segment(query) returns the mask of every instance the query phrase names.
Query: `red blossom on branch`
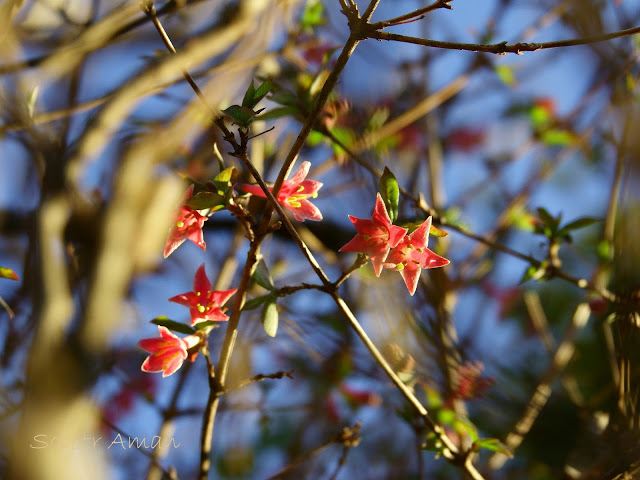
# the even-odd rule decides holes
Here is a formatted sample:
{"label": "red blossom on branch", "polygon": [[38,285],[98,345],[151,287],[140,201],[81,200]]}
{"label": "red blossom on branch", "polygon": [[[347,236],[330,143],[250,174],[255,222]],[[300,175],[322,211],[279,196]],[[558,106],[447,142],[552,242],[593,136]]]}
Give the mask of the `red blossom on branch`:
{"label": "red blossom on branch", "polygon": [[428,217],[423,224],[412,233],[406,236],[390,251],[384,264],[385,268],[399,270],[411,295],[415,294],[421,271],[421,269],[436,268],[444,266],[450,263],[449,260],[436,254],[427,248],[428,236],[432,221],[432,217]]}
{"label": "red blossom on branch", "polygon": [[[319,209],[308,200],[309,197],[313,198],[317,198],[317,192],[324,184],[314,180],[305,180],[310,168],[310,162],[306,161],[301,164],[299,169],[291,179],[284,181],[278,193],[277,199],[280,204],[292,212],[296,220],[303,221],[306,219],[317,221],[322,220],[322,215]],[[266,195],[259,185],[242,185],[242,190],[253,195],[266,198]],[[269,187],[269,191],[273,191],[273,187]]]}
{"label": "red blossom on branch", "polygon": [[206,275],[204,263],[202,264],[197,271],[194,278],[193,287],[193,291],[181,294],[170,298],[169,301],[188,307],[190,311],[192,326],[199,322],[210,320],[213,321],[226,321],[229,317],[223,312],[227,309],[222,307],[238,289],[234,289],[223,291],[213,291],[211,283]]}
{"label": "red blossom on branch", "polygon": [[[163,372],[163,377],[166,377],[176,372],[182,365],[188,354],[188,350],[196,345],[200,342],[200,338],[195,335],[190,335],[184,338],[181,338],[175,335],[165,327],[158,326],[160,338],[153,338],[143,339],[138,342],[138,346],[150,354],[143,363],[141,369],[146,372]],[[191,362],[196,358],[192,355]]]}
{"label": "red blossom on branch", "polygon": [[361,219],[348,215],[354,225],[358,233],[354,238],[342,247],[339,251],[344,252],[358,252],[367,254],[371,259],[376,276],[379,276],[382,270],[383,264],[391,248],[395,247],[400,242],[408,230],[392,224],[382,198],[378,192],[373,214],[370,219]]}
{"label": "red blossom on branch", "polygon": [[208,217],[189,207],[183,204],[193,195],[194,185],[192,184],[186,192],[182,200],[183,205],[181,206],[172,229],[170,231],[164,250],[164,257],[166,258],[181,245],[184,241],[188,239],[206,251],[206,246],[203,235],[203,226]]}

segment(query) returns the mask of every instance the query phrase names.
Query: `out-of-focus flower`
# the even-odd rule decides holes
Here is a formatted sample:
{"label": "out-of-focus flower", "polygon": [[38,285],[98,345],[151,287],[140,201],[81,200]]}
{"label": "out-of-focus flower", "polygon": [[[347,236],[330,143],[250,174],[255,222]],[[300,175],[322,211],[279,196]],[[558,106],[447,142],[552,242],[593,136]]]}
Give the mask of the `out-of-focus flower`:
{"label": "out-of-focus flower", "polygon": [[164,257],[167,257],[181,245],[184,241],[188,239],[206,251],[206,246],[203,235],[203,226],[208,217],[185,205],[183,203],[193,195],[194,185],[192,184],[186,192],[182,200],[182,204],[175,221],[174,225],[170,231],[164,250]]}
{"label": "out-of-focus flower", "polygon": [[431,225],[432,217],[428,217],[423,224],[412,233],[406,236],[399,242],[397,246],[391,249],[384,264],[385,268],[401,271],[400,272],[411,295],[415,294],[421,271],[421,269],[436,268],[444,266],[450,263],[449,260],[436,254],[427,248],[428,236]]}
{"label": "out-of-focus flower", "polygon": [[226,321],[229,317],[223,312],[227,309],[222,307],[238,289],[232,289],[224,291],[213,291],[211,283],[206,275],[204,263],[202,264],[197,271],[194,278],[193,287],[193,291],[181,294],[170,298],[169,301],[189,307],[190,311],[192,325],[202,321],[212,320],[213,321]]}
{"label": "out-of-focus flower", "polygon": [[464,152],[469,152],[480,146],[484,140],[485,134],[484,130],[475,128],[462,127],[454,130],[447,136],[447,144],[448,146]]}
{"label": "out-of-focus flower", "polygon": [[[284,181],[278,193],[277,199],[280,204],[292,212],[296,220],[303,221],[306,219],[317,221],[322,220],[322,215],[319,209],[308,200],[309,197],[313,198],[317,198],[317,191],[322,187],[323,183],[313,180],[305,180],[310,168],[310,162],[306,161],[301,164],[299,169],[293,177]],[[246,185],[242,185],[242,190],[253,195],[266,198],[266,195],[259,185]],[[269,191],[273,191],[273,187],[269,187]]]}
{"label": "out-of-focus flower", "polygon": [[[150,354],[143,363],[141,369],[146,372],[163,372],[163,377],[166,377],[176,372],[182,365],[188,354],[188,350],[197,345],[200,341],[200,337],[193,335],[182,338],[175,335],[165,327],[161,326],[158,327],[160,338],[153,338],[143,339],[138,342],[138,346]],[[194,355],[191,359],[191,362],[195,359]]]}
{"label": "out-of-focus flower", "polygon": [[392,224],[382,198],[378,192],[373,213],[371,219],[361,219],[348,215],[354,225],[358,233],[355,237],[341,248],[340,251],[347,251],[364,253],[368,255],[371,259],[376,276],[380,275],[385,260],[391,248],[396,247],[406,234],[407,229]]}
{"label": "out-of-focus flower", "polygon": [[481,376],[485,366],[480,362],[466,362],[465,364],[458,367],[458,376],[454,390],[452,393],[452,399],[469,400],[480,397],[483,393],[495,383],[494,379]]}

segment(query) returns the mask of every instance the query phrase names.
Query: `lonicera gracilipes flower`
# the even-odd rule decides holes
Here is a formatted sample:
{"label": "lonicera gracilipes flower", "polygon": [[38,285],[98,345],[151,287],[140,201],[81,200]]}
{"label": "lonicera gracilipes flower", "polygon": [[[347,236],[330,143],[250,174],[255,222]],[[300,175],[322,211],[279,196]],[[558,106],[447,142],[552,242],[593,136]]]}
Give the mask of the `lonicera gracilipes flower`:
{"label": "lonicera gracilipes flower", "polygon": [[395,247],[391,249],[384,264],[385,268],[396,270],[400,271],[409,292],[413,296],[417,288],[420,275],[422,269],[442,267],[450,263],[449,260],[436,254],[427,248],[427,243],[432,220],[432,217],[428,217],[423,224],[410,234],[406,235]]}
{"label": "lonicera gracilipes flower", "polygon": [[386,208],[380,194],[378,193],[373,213],[370,219],[361,219],[348,215],[354,225],[358,233],[354,238],[342,247],[339,251],[343,251],[358,252],[367,254],[371,259],[376,276],[380,275],[385,260],[391,248],[395,247],[400,242],[408,230],[392,224]]}
{"label": "lonicera gracilipes flower", "polygon": [[[308,200],[309,197],[313,198],[317,198],[317,191],[322,187],[323,183],[313,180],[305,180],[310,168],[310,162],[306,161],[301,164],[299,169],[293,177],[288,180],[284,181],[278,193],[277,199],[280,204],[292,212],[296,221],[303,221],[306,219],[317,221],[322,220],[322,215],[319,209]],[[266,195],[259,185],[242,185],[242,190],[253,195],[266,198]],[[269,191],[273,191],[273,187],[269,187]]]}
{"label": "lonicera gracilipes flower", "polygon": [[226,321],[229,317],[223,312],[227,309],[222,307],[238,289],[234,289],[223,291],[213,291],[211,283],[206,275],[204,263],[202,264],[197,271],[194,278],[193,287],[193,291],[178,295],[169,299],[169,301],[189,307],[190,311],[192,326],[199,322],[210,320],[215,321]]}
{"label": "lonicera gracilipes flower", "polygon": [[[143,339],[138,342],[138,346],[150,354],[143,363],[141,369],[146,372],[162,372],[164,378],[176,372],[182,365],[184,361],[188,356],[188,350],[194,347],[200,342],[200,338],[196,335],[190,335],[184,338],[181,338],[175,335],[165,327],[159,325],[160,338],[153,338]],[[191,362],[195,359],[194,355],[191,359]]]}
{"label": "lonicera gracilipes flower", "polygon": [[164,257],[166,258],[181,245],[184,241],[188,239],[206,251],[206,246],[203,235],[203,226],[208,217],[189,207],[183,204],[193,195],[194,185],[192,184],[183,196],[182,203],[174,224],[169,234],[164,250]]}

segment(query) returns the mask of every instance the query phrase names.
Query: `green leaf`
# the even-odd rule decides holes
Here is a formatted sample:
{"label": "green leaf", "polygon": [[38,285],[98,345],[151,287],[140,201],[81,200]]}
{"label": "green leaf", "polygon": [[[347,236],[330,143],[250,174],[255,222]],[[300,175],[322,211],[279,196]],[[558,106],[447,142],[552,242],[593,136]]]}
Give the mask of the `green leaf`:
{"label": "green leaf", "polygon": [[448,236],[448,232],[442,230],[432,224],[430,227],[429,234],[430,235],[434,237],[444,237]]}
{"label": "green leaf", "polygon": [[573,133],[567,130],[551,129],[553,130],[548,130],[542,133],[540,138],[543,143],[549,146],[566,146],[572,143],[574,139]]}
{"label": "green leaf", "polygon": [[590,217],[582,217],[575,220],[563,226],[558,233],[559,236],[565,235],[571,231],[579,229],[584,228],[600,221],[601,219]]}
{"label": "green leaf", "polygon": [[261,120],[269,120],[278,118],[286,116],[293,116],[297,115],[301,112],[298,107],[290,106],[284,107],[277,107],[273,109],[267,111],[255,117],[256,119]]}
{"label": "green leaf", "polygon": [[609,261],[613,260],[614,252],[613,245],[606,240],[601,240],[598,244],[596,248],[596,252],[599,259],[605,261]]}
{"label": "green leaf", "polygon": [[183,323],[172,320],[164,316],[159,316],[150,321],[156,325],[165,327],[172,331],[190,335],[195,333],[195,329]]}
{"label": "green leaf", "polygon": [[548,262],[544,261],[540,266],[541,267],[536,267],[532,265],[527,268],[521,279],[519,283],[522,284],[531,279],[535,280],[539,280],[543,278],[546,273]]}
{"label": "green leaf", "polygon": [[256,103],[252,103],[256,92],[253,81],[252,79],[247,90],[246,91],[242,101],[242,106],[247,107],[252,109],[255,104]]}
{"label": "green leaf", "polygon": [[322,25],[325,21],[324,8],[323,4],[318,0],[311,0],[307,2],[300,21],[301,27],[305,30],[312,30],[316,26]]}
{"label": "green leaf", "polygon": [[557,231],[561,217],[560,215],[557,217],[553,217],[544,207],[538,207],[537,211],[543,224],[548,227],[548,231],[545,230],[544,234],[549,237],[554,236]]}
{"label": "green leaf", "polygon": [[392,172],[385,165],[385,169],[379,183],[382,197],[390,217],[392,223],[394,223],[398,216],[399,189],[397,181]]}
{"label": "green leaf", "polygon": [[452,425],[455,420],[456,420],[456,416],[454,411],[447,408],[442,408],[437,411],[437,419],[440,424],[448,425]]}
{"label": "green leaf", "polygon": [[471,423],[469,419],[460,417],[455,419],[455,426],[460,427],[466,431],[469,435],[472,441],[475,442],[479,439],[478,434],[477,428]]}
{"label": "green leaf", "polygon": [[199,210],[212,209],[226,205],[227,201],[224,197],[219,194],[215,192],[200,192],[188,199],[184,204],[195,210]]}
{"label": "green leaf", "polygon": [[501,442],[497,439],[493,438],[488,438],[484,439],[477,439],[474,443],[477,447],[492,451],[498,452],[503,454],[510,458],[514,457],[513,456],[512,452]]}
{"label": "green leaf", "polygon": [[222,111],[234,120],[235,123],[245,128],[249,126],[253,121],[256,114],[251,108],[244,106],[236,105],[232,105]]}
{"label": "green leaf", "polygon": [[269,271],[263,259],[260,259],[253,274],[253,278],[259,285],[268,290],[272,291],[276,291],[273,280]]}
{"label": "green leaf", "polygon": [[212,327],[215,328],[219,328],[220,326],[220,321],[205,320],[207,321],[202,321],[197,323],[194,327],[196,331],[199,331],[208,328]]}
{"label": "green leaf", "polygon": [[270,95],[269,100],[274,102],[286,106],[298,106],[300,102],[297,95],[291,91],[286,89],[282,89]]}
{"label": "green leaf", "polygon": [[260,102],[269,92],[273,86],[271,80],[265,80],[258,88],[255,92],[253,98],[253,105],[251,105],[252,108]]}
{"label": "green leaf", "polygon": [[531,109],[529,113],[529,117],[532,124],[535,129],[539,131],[541,129],[549,125],[553,118],[548,109],[547,109],[542,106],[538,105],[534,105]]}
{"label": "green leaf", "polygon": [[498,76],[503,83],[509,87],[513,87],[516,83],[515,75],[514,75],[512,67],[508,65],[499,65],[495,67],[495,71]]}
{"label": "green leaf", "polygon": [[272,301],[265,303],[261,313],[261,318],[265,332],[268,336],[275,337],[277,332],[278,326],[279,316],[277,308],[275,301]]}
{"label": "green leaf", "polygon": [[15,272],[11,269],[7,267],[0,267],[0,278],[4,278],[14,280],[19,280],[19,278]]}
{"label": "green leaf", "polygon": [[257,308],[271,298],[272,300],[275,298],[273,294],[269,293],[261,296],[256,297],[250,300],[245,303],[242,310],[245,311],[252,310]]}
{"label": "green leaf", "polygon": [[229,190],[231,186],[231,181],[238,176],[235,167],[229,167],[222,171],[214,178],[213,182],[220,195],[226,194]]}

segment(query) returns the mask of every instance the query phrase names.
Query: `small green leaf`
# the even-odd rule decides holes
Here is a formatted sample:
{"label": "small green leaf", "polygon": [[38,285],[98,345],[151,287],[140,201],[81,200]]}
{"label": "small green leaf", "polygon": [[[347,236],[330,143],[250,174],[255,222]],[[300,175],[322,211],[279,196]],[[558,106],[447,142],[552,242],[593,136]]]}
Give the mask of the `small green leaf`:
{"label": "small green leaf", "polygon": [[322,25],[325,21],[324,8],[323,4],[318,0],[311,0],[307,2],[307,3],[303,12],[300,22],[302,28],[307,31],[312,30],[316,26]]}
{"label": "small green leaf", "polygon": [[596,251],[598,258],[604,261],[611,261],[613,258],[614,250],[612,244],[606,240],[601,240],[596,247]]}
{"label": "small green leaf", "polygon": [[254,85],[253,80],[251,80],[250,84],[246,91],[242,101],[242,106],[246,107],[251,108],[256,104],[252,103],[256,92]]}
{"label": "small green leaf", "polygon": [[492,451],[498,452],[503,454],[510,458],[513,458],[513,453],[501,442],[497,439],[493,438],[487,438],[485,439],[479,439],[474,442],[477,447]]}
{"label": "small green leaf", "polygon": [[570,145],[574,139],[574,136],[572,132],[566,130],[552,129],[553,130],[548,130],[542,133],[540,138],[543,143],[549,146],[558,146],[560,147]]}
{"label": "small green leaf", "polygon": [[427,405],[432,409],[437,409],[441,407],[443,403],[442,398],[437,390],[429,386],[425,385],[423,388],[425,393]]}
{"label": "small green leaf", "polygon": [[4,278],[14,280],[19,280],[19,278],[15,272],[11,269],[7,267],[0,267],[0,278]]}
{"label": "small green leaf", "polygon": [[255,309],[270,299],[274,299],[274,295],[271,293],[256,297],[250,300],[245,303],[242,310],[246,311]]}
{"label": "small green leaf", "polygon": [[549,237],[554,236],[557,231],[561,217],[560,215],[557,217],[553,217],[544,207],[538,207],[537,210],[541,220],[545,226],[547,226],[549,230],[544,232],[545,235]]}
{"label": "small green leaf", "polygon": [[214,178],[213,182],[220,195],[224,195],[230,189],[232,180],[237,177],[237,172],[235,167],[229,167],[222,171]]}
{"label": "small green leaf", "polygon": [[217,207],[222,207],[227,203],[226,199],[222,196],[215,192],[200,192],[188,199],[184,204],[195,210],[213,209]]}
{"label": "small green leaf", "polygon": [[274,284],[273,280],[269,271],[263,259],[260,259],[253,274],[253,278],[259,285],[268,290],[272,291],[276,290]]}
{"label": "small green leaf", "polygon": [[529,117],[532,124],[534,128],[538,131],[545,127],[549,125],[553,118],[551,114],[548,109],[542,106],[538,105],[534,105],[531,109],[529,113]]}
{"label": "small green leaf", "polygon": [[164,316],[153,318],[150,322],[156,325],[165,327],[172,331],[173,331],[185,334],[195,334],[195,329],[183,323],[172,320]]}
{"label": "small green leaf", "polygon": [[269,120],[278,118],[286,116],[294,116],[300,114],[301,112],[299,108],[294,106],[286,106],[284,107],[277,107],[273,109],[267,111],[255,117],[256,119],[261,120]]}
{"label": "small green leaf", "polygon": [[452,425],[456,418],[455,412],[447,408],[442,408],[437,411],[437,417],[440,424],[448,425]]}
{"label": "small green leaf", "polygon": [[563,226],[559,232],[558,231],[558,236],[562,236],[567,234],[571,231],[579,229],[584,228],[602,220],[597,218],[587,217],[582,217],[575,220]]}
{"label": "small green leaf", "polygon": [[539,280],[543,278],[546,273],[548,262],[544,261],[540,266],[541,267],[536,267],[532,265],[527,268],[521,279],[519,283],[522,284],[531,279],[535,280]]}
{"label": "small green leaf", "polygon": [[253,103],[250,108],[252,108],[260,102],[269,92],[273,86],[271,80],[265,80],[258,88],[255,92],[253,98]]}
{"label": "small green leaf", "polygon": [[392,172],[385,165],[385,169],[379,183],[382,197],[390,217],[392,224],[397,219],[398,215],[399,187],[396,179]]}
{"label": "small green leaf", "polygon": [[277,332],[278,326],[279,316],[277,308],[275,301],[272,301],[265,303],[261,313],[261,318],[265,332],[268,336],[275,337]]}
{"label": "small green leaf", "polygon": [[296,106],[300,103],[297,95],[291,91],[286,89],[281,89],[269,96],[269,100],[282,105],[287,106]]}
{"label": "small green leaf", "polygon": [[516,83],[515,75],[514,75],[512,67],[509,65],[499,65],[495,67],[495,71],[498,76],[503,83],[509,87],[513,87]]}
{"label": "small green leaf", "polygon": [[220,326],[220,321],[205,320],[207,321],[202,321],[197,323],[194,327],[196,331],[199,331],[208,328],[212,327],[215,328],[219,328]]}
{"label": "small green leaf", "polygon": [[455,427],[460,427],[466,431],[469,435],[472,441],[475,442],[479,439],[478,434],[477,428],[471,423],[469,419],[458,417],[455,422]]}
{"label": "small green leaf", "polygon": [[448,236],[448,232],[442,230],[432,224],[430,227],[429,234],[430,235],[434,237],[444,237]]}
{"label": "small green leaf", "polygon": [[235,123],[242,127],[248,127],[253,121],[256,114],[251,108],[244,106],[236,105],[232,105],[222,111],[234,120]]}

